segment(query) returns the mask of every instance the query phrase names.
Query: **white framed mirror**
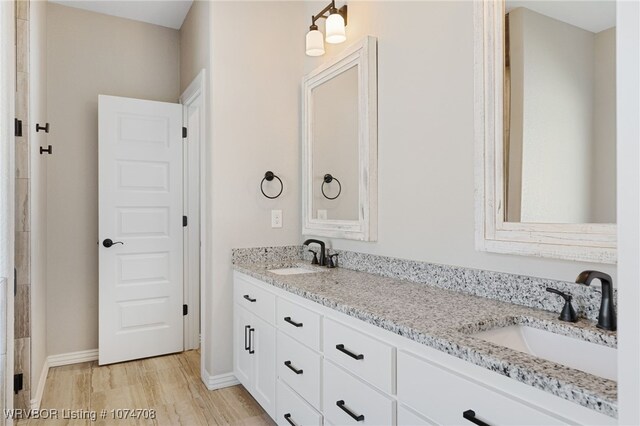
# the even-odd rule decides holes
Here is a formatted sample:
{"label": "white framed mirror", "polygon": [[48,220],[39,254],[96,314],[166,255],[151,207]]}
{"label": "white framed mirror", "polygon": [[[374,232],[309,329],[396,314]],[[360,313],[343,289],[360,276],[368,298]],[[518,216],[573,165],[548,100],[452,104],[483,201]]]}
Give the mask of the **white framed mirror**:
{"label": "white framed mirror", "polygon": [[476,248],[484,251],[603,263],[616,263],[616,220],[615,1],[607,0],[542,2],[527,0],[482,0],[474,3],[475,65]]}
{"label": "white framed mirror", "polygon": [[375,37],[367,36],[327,63],[305,76],[302,83],[303,131],[302,145],[303,177],[303,215],[302,234],[308,235],[369,241],[377,240],[377,41]]}

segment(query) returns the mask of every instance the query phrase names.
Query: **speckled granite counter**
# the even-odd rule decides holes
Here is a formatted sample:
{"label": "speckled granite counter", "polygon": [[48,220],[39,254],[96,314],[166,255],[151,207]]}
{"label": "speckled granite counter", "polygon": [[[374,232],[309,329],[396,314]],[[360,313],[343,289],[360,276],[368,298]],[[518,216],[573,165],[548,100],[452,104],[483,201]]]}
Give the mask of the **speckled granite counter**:
{"label": "speckled granite counter", "polygon": [[601,378],[472,337],[471,333],[504,325],[523,324],[611,347],[617,347],[617,334],[596,329],[594,321],[582,319],[573,325],[559,321],[556,313],[498,301],[422,284],[341,268],[332,269],[318,268],[319,273],[287,276],[273,274],[267,270],[297,265],[310,267],[307,262],[290,260],[286,262],[266,263],[236,263],[234,269],[272,285],[330,308],[501,374],[612,417],[617,417],[617,382]]}

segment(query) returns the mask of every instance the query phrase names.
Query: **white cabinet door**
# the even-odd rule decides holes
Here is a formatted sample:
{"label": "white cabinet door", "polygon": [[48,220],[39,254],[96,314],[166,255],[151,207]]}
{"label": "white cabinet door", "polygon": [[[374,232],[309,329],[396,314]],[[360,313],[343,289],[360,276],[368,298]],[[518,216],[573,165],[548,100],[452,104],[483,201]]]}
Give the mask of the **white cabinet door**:
{"label": "white cabinet door", "polygon": [[234,373],[236,377],[247,389],[251,389],[251,381],[253,374],[253,359],[250,353],[249,335],[252,324],[253,315],[237,305],[235,305],[234,314]]}
{"label": "white cabinet door", "polygon": [[252,320],[255,325],[250,330],[249,338],[251,341],[251,356],[254,357],[253,363],[253,389],[252,394],[260,404],[271,417],[275,416],[276,374],[276,333],[274,327],[255,315]]}

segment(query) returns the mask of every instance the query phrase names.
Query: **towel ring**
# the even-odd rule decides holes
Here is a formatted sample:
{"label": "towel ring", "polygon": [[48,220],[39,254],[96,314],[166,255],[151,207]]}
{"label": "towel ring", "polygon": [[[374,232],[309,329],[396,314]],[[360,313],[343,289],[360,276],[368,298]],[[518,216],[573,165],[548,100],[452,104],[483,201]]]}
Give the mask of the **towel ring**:
{"label": "towel ring", "polygon": [[[264,176],[264,177],[261,182],[260,187],[262,193],[266,198],[273,199],[277,198],[282,194],[283,190],[283,184],[282,180],[271,171],[267,171]],[[269,182],[273,181],[275,179],[274,178],[278,180],[281,186],[280,190],[277,195],[273,196],[270,196],[265,193],[263,186],[265,180]]]}
{"label": "towel ring", "polygon": [[[334,200],[340,196],[342,188],[341,189],[341,184],[339,180],[331,175],[332,174],[325,174],[323,180],[323,182],[321,186],[321,190],[324,197],[330,200]],[[330,183],[335,180],[338,184],[339,188],[338,194],[334,197],[331,197],[327,196],[324,190],[324,185]]]}

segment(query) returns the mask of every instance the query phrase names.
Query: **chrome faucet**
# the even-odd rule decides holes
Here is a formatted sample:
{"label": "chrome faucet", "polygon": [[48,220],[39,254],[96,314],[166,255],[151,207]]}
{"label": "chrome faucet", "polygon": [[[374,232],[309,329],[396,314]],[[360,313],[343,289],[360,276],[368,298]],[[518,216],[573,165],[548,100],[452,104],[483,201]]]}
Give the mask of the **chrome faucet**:
{"label": "chrome faucet", "polygon": [[313,243],[320,245],[319,261],[319,265],[322,266],[326,266],[325,249],[325,244],[323,241],[315,239],[308,239],[302,244],[306,246],[307,246]]}
{"label": "chrome faucet", "polygon": [[617,322],[615,309],[613,299],[613,285],[611,276],[602,272],[588,270],[583,272],[576,278],[576,283],[589,285],[593,279],[598,279],[601,281],[602,289],[602,295],[597,327],[600,328],[611,331],[615,331],[617,328]]}

